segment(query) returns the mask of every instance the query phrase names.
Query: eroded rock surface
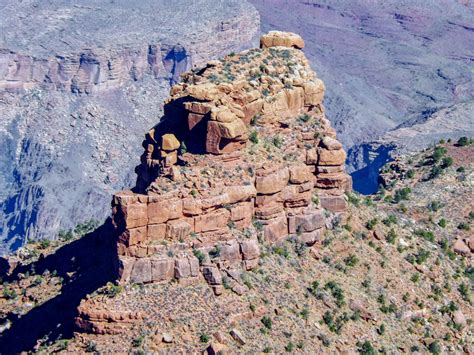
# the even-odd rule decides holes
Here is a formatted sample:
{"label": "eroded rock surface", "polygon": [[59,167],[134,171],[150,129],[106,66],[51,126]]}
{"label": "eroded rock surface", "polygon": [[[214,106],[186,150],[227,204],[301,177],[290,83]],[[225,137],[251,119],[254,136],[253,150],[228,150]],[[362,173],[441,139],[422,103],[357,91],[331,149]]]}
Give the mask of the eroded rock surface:
{"label": "eroded rock surface", "polygon": [[28,1],[2,1],[0,15],[0,111],[2,118],[0,125],[0,255],[15,249],[32,239],[54,238],[60,230],[68,230],[85,221],[105,218],[110,194],[114,191],[133,185],[133,159],[139,152],[142,132],[155,122],[162,112],[162,104],[170,85],[178,80],[180,73],[231,51],[236,51],[256,41],[259,28],[259,15],[248,2],[231,0],[216,2],[207,0],[187,1],[98,1]]}
{"label": "eroded rock surface", "polygon": [[[261,40],[262,48],[243,51],[184,74],[182,82],[173,87],[165,105],[165,114],[157,125],[148,132],[142,145],[145,149],[137,170],[138,178],[135,190],[116,193],[112,202],[114,222],[118,236],[117,245],[121,283],[149,283],[175,280],[186,285],[205,279],[217,296],[223,292],[223,273],[231,275],[233,269],[252,270],[259,264],[260,242],[274,244],[293,234],[301,244],[311,246],[321,241],[325,228],[335,220],[344,220],[347,207],[345,192],[351,191],[351,177],[344,172],[345,153],[325,115],[323,105],[324,85],[311,69],[300,47],[304,45],[298,35],[279,33],[276,47]],[[107,332],[107,327],[93,324],[103,321],[97,317],[87,317],[85,310],[90,306],[86,301],[82,306],[78,325],[84,329]],[[232,289],[238,294],[246,292],[244,286],[234,285]]]}

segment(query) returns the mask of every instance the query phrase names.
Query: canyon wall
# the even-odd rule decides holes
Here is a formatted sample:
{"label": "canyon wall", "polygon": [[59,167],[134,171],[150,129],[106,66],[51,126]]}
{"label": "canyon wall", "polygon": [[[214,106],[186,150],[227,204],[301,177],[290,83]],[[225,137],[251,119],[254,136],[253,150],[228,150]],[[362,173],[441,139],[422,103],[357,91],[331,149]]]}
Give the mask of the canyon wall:
{"label": "canyon wall", "polygon": [[105,2],[93,0],[74,2],[57,0],[46,3],[6,1],[2,3],[0,51],[0,150],[0,255],[16,249],[31,239],[56,238],[61,230],[73,229],[77,224],[94,219],[101,220],[107,217],[107,207],[110,194],[119,189],[133,186],[134,157],[138,154],[142,133],[162,114],[162,103],[171,85],[179,80],[180,73],[229,52],[237,51],[256,41],[259,29],[259,16],[255,9],[245,1],[230,0],[217,3],[208,0],[186,1],[141,1],[137,4],[126,1]]}

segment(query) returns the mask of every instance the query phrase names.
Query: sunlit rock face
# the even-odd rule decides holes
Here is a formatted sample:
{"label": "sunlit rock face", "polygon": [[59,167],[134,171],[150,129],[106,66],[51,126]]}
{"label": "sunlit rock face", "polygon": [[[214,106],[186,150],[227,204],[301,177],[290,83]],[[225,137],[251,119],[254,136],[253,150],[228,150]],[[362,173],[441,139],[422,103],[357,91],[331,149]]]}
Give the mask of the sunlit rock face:
{"label": "sunlit rock face", "polygon": [[325,0],[250,0],[260,12],[263,31],[277,29],[298,32],[306,41],[305,52],[318,74],[328,87],[325,103],[328,115],[349,153],[349,167],[353,171],[376,162],[375,166],[380,166],[379,152],[387,150],[379,148],[380,144],[367,145],[377,140],[383,145],[387,146],[392,143],[403,149],[418,149],[442,138],[474,134],[473,97],[474,89],[472,63],[474,56],[474,7],[472,1],[431,1],[428,7],[425,1],[385,1],[381,2],[360,0],[353,1]]}

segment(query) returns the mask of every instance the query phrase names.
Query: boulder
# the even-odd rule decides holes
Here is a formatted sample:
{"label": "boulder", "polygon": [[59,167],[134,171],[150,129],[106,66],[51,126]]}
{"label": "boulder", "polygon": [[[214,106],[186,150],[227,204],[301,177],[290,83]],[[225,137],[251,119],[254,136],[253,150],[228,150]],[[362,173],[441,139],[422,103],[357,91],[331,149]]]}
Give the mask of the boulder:
{"label": "boulder", "polygon": [[295,225],[294,227],[297,233],[300,232],[311,232],[317,229],[321,228],[325,226],[325,218],[324,214],[322,210],[318,210],[313,212],[301,215],[295,216]]}
{"label": "boulder", "polygon": [[346,154],[344,150],[329,150],[321,148],[319,148],[318,151],[318,165],[329,165],[333,166],[338,165],[343,165],[345,162],[346,158]]}
{"label": "boulder", "polygon": [[319,146],[328,150],[339,150],[343,149],[343,147],[341,143],[335,139],[328,136],[326,136],[322,138],[319,144]]}
{"label": "boulder", "polygon": [[453,312],[452,317],[454,324],[458,325],[456,326],[464,327],[468,324],[467,323],[465,316],[461,310],[457,310]]}
{"label": "boulder", "polygon": [[240,250],[242,254],[242,258],[245,260],[250,260],[258,258],[260,255],[260,251],[258,243],[256,240],[246,240],[240,243]]}
{"label": "boulder", "polygon": [[286,217],[282,216],[274,219],[269,224],[265,225],[264,230],[264,235],[265,239],[269,242],[276,242],[288,235],[288,228],[287,221]]}
{"label": "boulder", "polygon": [[183,210],[182,210],[184,215],[193,216],[201,214],[203,212],[203,208],[202,201],[193,197],[189,197],[184,199],[183,200]]}
{"label": "boulder", "polygon": [[131,275],[135,261],[136,259],[131,257],[123,256],[119,256],[118,261],[118,279],[120,284],[126,284],[130,282]]}
{"label": "boulder", "polygon": [[332,212],[343,212],[347,210],[347,202],[343,196],[321,195],[319,197],[321,207],[328,210]]}
{"label": "boulder", "polygon": [[453,246],[453,250],[458,254],[459,254],[463,256],[469,256],[471,252],[469,247],[466,245],[462,239],[457,239]]}
{"label": "boulder", "polygon": [[222,283],[222,277],[219,270],[216,266],[212,265],[208,265],[210,266],[204,266],[202,272],[204,277],[208,284],[212,286],[215,285],[221,285]]}
{"label": "boulder", "polygon": [[190,96],[196,99],[204,101],[211,101],[215,99],[218,95],[219,93],[217,86],[211,83],[206,83],[202,84],[196,85],[191,85],[187,87],[187,91]]}
{"label": "boulder", "polygon": [[205,115],[211,111],[212,107],[209,103],[193,101],[189,102],[184,102],[184,107],[187,111],[201,115]]}
{"label": "boulder", "polygon": [[239,244],[235,241],[233,242],[229,242],[225,244],[221,245],[221,249],[219,259],[230,264],[232,264],[236,262],[240,262],[241,258],[240,252],[240,248]]}
{"label": "boulder", "polygon": [[314,81],[310,81],[303,84],[304,94],[304,102],[306,106],[315,106],[321,104],[324,98],[325,87],[323,82],[319,79],[315,79]]}
{"label": "boulder", "polygon": [[245,345],[246,343],[246,341],[242,334],[236,329],[232,329],[230,332],[230,334],[235,341],[239,344],[241,345]]}
{"label": "boulder", "polygon": [[289,178],[289,171],[286,167],[266,176],[257,176],[256,181],[256,189],[259,194],[273,194],[280,191],[288,184]]}
{"label": "boulder", "polygon": [[118,215],[114,216],[114,220],[117,216],[119,218],[122,217],[126,228],[132,228],[144,226],[146,225],[148,220],[147,211],[147,203],[141,203],[138,201],[133,203],[119,206],[121,213],[120,217]]}
{"label": "boulder", "polygon": [[279,46],[294,48],[300,49],[304,48],[304,40],[297,34],[289,32],[275,31],[271,31],[266,34],[262,36],[260,40],[260,44],[261,48],[268,48],[272,47]]}
{"label": "boulder", "polygon": [[253,215],[254,208],[252,202],[242,202],[231,207],[230,212],[231,212],[231,216],[230,217],[232,221],[238,221],[246,219],[247,220],[251,220]]}
{"label": "boulder", "polygon": [[174,276],[178,279],[193,277],[197,277],[199,273],[199,262],[197,258],[193,257],[184,257],[175,259],[174,270]]}
{"label": "boulder", "polygon": [[133,271],[132,269],[130,280],[131,283],[148,283],[152,281],[152,273],[151,260],[148,258],[141,258],[136,260],[133,266]]}
{"label": "boulder", "polygon": [[180,145],[180,143],[174,134],[168,133],[170,134],[164,134],[162,137],[162,149],[166,151],[171,151],[179,149]]}
{"label": "boulder", "polygon": [[234,121],[238,119],[238,117],[228,108],[224,106],[222,107],[214,108],[211,111],[211,120],[212,120],[223,123],[229,123]]}
{"label": "boulder", "polygon": [[167,281],[173,279],[174,275],[174,267],[175,263],[172,258],[166,258],[162,259],[151,259],[151,281],[156,282]]}
{"label": "boulder", "polygon": [[306,151],[306,164],[309,165],[313,165],[317,164],[318,158],[318,154],[316,149],[314,148],[312,148]]}
{"label": "boulder", "polygon": [[290,176],[289,181],[294,184],[300,184],[309,181],[311,178],[312,174],[307,165],[296,165],[289,168],[289,172]]}
{"label": "boulder", "polygon": [[334,189],[332,188],[343,189],[344,191],[348,191],[352,190],[352,177],[344,172],[338,173],[321,173],[317,175],[317,179],[315,185],[316,187],[326,189]]}
{"label": "boulder", "polygon": [[247,133],[247,128],[244,122],[240,118],[235,118],[234,120],[229,122],[225,122],[209,121],[208,124],[208,134],[214,134],[221,138],[232,139],[239,137],[244,137]]}
{"label": "boulder", "polygon": [[228,203],[232,204],[237,202],[246,201],[256,196],[257,195],[257,191],[254,185],[243,185],[239,186],[230,186],[226,187],[226,192],[229,198],[229,199]]}
{"label": "boulder", "polygon": [[144,242],[147,238],[147,227],[145,226],[143,227],[134,228],[126,230],[119,238],[119,241],[123,243],[123,244],[127,246],[131,246],[139,244]]}

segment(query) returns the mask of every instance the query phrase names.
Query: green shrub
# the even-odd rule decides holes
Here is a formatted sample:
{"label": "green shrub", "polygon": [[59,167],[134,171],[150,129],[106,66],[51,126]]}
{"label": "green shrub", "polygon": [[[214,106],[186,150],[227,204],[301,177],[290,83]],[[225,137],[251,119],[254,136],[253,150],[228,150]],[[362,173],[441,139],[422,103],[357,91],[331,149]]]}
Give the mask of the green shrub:
{"label": "green shrub", "polygon": [[387,234],[386,239],[388,243],[393,244],[394,244],[395,241],[397,236],[395,230],[392,228]]}
{"label": "green shrub", "polygon": [[204,253],[200,250],[196,249],[194,249],[193,252],[194,255],[198,260],[201,265],[202,263],[205,259],[206,258]]}
{"label": "green shrub", "polygon": [[411,189],[408,187],[407,187],[400,189],[396,190],[394,195],[393,200],[394,203],[398,203],[403,200],[408,200],[409,198],[409,194],[411,193]]}
{"label": "green shrub", "polygon": [[377,218],[372,218],[374,219],[369,220],[366,224],[367,229],[372,230],[373,230],[378,222]]}
{"label": "green shrub", "polygon": [[109,298],[113,298],[115,297],[123,291],[123,287],[119,285],[115,285],[114,283],[110,282],[108,282],[106,286],[99,291],[98,293],[101,294],[108,296]]}
{"label": "green shrub", "polygon": [[419,230],[415,230],[414,234],[422,238],[431,242],[433,242],[435,241],[435,237],[433,233],[433,232],[425,230],[417,229]]}
{"label": "green shrub", "polygon": [[447,153],[447,149],[443,147],[435,147],[432,157],[432,159],[436,162],[437,162]]}
{"label": "green shrub", "polygon": [[51,244],[50,240],[46,239],[42,239],[39,243],[38,248],[40,249],[44,249],[48,248]]}
{"label": "green shrub", "polygon": [[252,143],[257,144],[259,143],[258,132],[255,130],[254,130],[250,132],[249,139]]}
{"label": "green shrub", "polygon": [[336,301],[336,305],[339,307],[343,306],[345,303],[345,299],[344,295],[343,290],[337,283],[333,281],[328,281],[325,285],[324,289],[329,290]]}
{"label": "green shrub", "polygon": [[285,246],[277,246],[273,247],[273,252],[276,254],[284,257],[287,258],[289,257],[289,252],[287,247]]}
{"label": "green shrub", "polygon": [[441,218],[438,223],[438,224],[441,228],[445,228],[447,224],[447,223],[446,219],[442,218]]}
{"label": "green shrub", "polygon": [[393,224],[397,224],[397,219],[395,215],[391,214],[386,218],[382,220],[382,223],[388,226],[392,225]]}
{"label": "green shrub", "polygon": [[433,341],[435,342],[430,343],[428,347],[429,352],[433,354],[441,354],[442,352],[442,350],[440,344],[439,345],[438,341]]}
{"label": "green shrub", "polygon": [[374,348],[370,342],[370,341],[367,340],[362,343],[359,342],[357,345],[358,347],[358,351],[360,354],[367,355],[373,355],[377,354],[377,352]]}
{"label": "green shrub", "polygon": [[283,139],[279,136],[275,136],[274,138],[273,136],[272,142],[275,147],[280,148],[283,146]]}
{"label": "green shrub", "polygon": [[285,347],[285,351],[290,353],[293,352],[294,348],[294,344],[290,341]]}
{"label": "green shrub", "polygon": [[212,258],[216,258],[220,256],[221,251],[221,247],[217,245],[209,251],[209,256]]}
{"label": "green shrub", "polygon": [[350,203],[355,206],[359,206],[360,200],[360,198],[354,193],[348,193],[347,195],[349,203]]}
{"label": "green shrub", "polygon": [[204,333],[200,335],[200,342],[203,343],[208,343],[210,339],[209,335]]}
{"label": "green shrub", "polygon": [[312,117],[308,114],[306,113],[301,115],[297,118],[301,121],[304,122],[308,122],[311,118]]}
{"label": "green shrub", "polygon": [[459,227],[456,227],[460,230],[462,230],[469,231],[470,229],[470,225],[468,223],[462,222],[457,226]]}
{"label": "green shrub", "polygon": [[408,170],[406,174],[407,178],[412,179],[414,177],[415,173],[413,169],[409,169],[411,170]]}
{"label": "green shrub", "polygon": [[461,136],[457,142],[457,145],[460,146],[466,146],[471,144],[471,140],[467,137],[463,136],[462,138]]}
{"label": "green shrub", "polygon": [[445,169],[453,165],[453,158],[451,157],[444,157],[441,163],[441,168]]}
{"label": "green shrub", "polygon": [[139,347],[143,344],[144,340],[144,337],[142,336],[140,336],[132,340],[132,346],[135,347]]}
{"label": "green shrub", "polygon": [[18,295],[14,289],[10,289],[4,286],[3,287],[3,297],[7,300],[12,300],[17,298],[18,296]]}
{"label": "green shrub", "polygon": [[351,255],[344,259],[344,263],[349,267],[354,267],[359,261],[359,260],[356,255],[352,254]]}
{"label": "green shrub", "polygon": [[469,301],[470,297],[470,289],[468,285],[464,283],[461,283],[458,288],[458,292],[459,291],[461,295],[464,300]]}
{"label": "green shrub", "polygon": [[427,179],[430,180],[437,178],[442,172],[442,170],[440,166],[433,166],[430,171],[428,175]]}
{"label": "green shrub", "polygon": [[263,318],[262,316],[261,322],[264,326],[266,328],[270,330],[272,329],[272,321],[270,317],[264,316]]}

